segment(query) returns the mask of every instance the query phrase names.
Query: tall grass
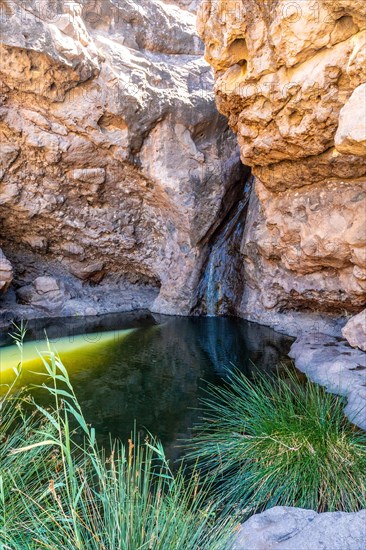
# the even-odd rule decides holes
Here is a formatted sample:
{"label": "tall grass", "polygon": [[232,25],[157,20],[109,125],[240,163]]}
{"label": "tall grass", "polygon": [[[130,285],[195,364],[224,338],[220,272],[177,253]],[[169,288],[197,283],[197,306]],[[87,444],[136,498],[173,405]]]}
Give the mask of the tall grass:
{"label": "tall grass", "polygon": [[[47,374],[43,388],[54,396],[54,410],[46,410],[36,403],[29,403],[24,396],[14,396],[9,392],[1,403],[0,478],[0,548],[15,550],[24,549],[147,550],[217,549],[229,546],[235,528],[234,521],[227,516],[217,517],[217,505],[209,496],[209,487],[207,483],[200,484],[196,473],[187,481],[182,470],[173,476],[160,443],[151,437],[142,442],[137,436],[130,440],[127,447],[118,441],[114,442],[110,457],[98,448],[94,429],[87,425],[64,366],[55,353],[50,349],[42,355]],[[34,407],[34,413],[29,413],[29,406]]]}
{"label": "tall grass", "polygon": [[209,386],[208,397],[203,400],[203,420],[195,430],[192,441],[187,444],[190,458],[196,462],[203,473],[218,478],[213,491],[218,501],[229,506],[237,505],[246,515],[276,505],[297,506],[322,511],[346,510],[353,511],[366,507],[366,434],[351,424],[343,415],[343,402],[341,398],[327,393],[320,387],[310,382],[301,383],[296,375],[287,370],[286,379],[271,380],[259,374],[253,383],[239,373],[234,374],[229,385],[222,387]]}

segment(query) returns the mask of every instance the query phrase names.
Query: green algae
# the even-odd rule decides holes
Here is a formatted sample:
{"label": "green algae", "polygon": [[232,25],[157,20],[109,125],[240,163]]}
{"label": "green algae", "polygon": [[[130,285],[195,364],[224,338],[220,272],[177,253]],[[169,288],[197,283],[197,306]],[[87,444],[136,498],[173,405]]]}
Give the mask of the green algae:
{"label": "green algae", "polygon": [[[84,370],[88,371],[102,365],[106,358],[106,354],[115,348],[136,329],[112,331],[84,334],[60,338],[54,341],[40,340],[24,342],[22,352],[22,372],[17,385],[23,386],[33,383],[39,383],[41,379],[40,374],[45,374],[46,370],[41,355],[47,355],[51,349],[61,358],[69,373]],[[9,385],[16,379],[16,371],[20,362],[19,349],[14,345],[0,347],[0,385]]]}

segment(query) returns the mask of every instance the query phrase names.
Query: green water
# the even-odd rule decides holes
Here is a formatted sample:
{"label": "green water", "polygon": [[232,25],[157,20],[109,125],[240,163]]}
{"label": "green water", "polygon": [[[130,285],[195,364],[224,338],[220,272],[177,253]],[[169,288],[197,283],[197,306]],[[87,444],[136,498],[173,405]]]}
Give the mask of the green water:
{"label": "green water", "polygon": [[[39,370],[40,364],[36,349],[44,348],[44,329],[50,339],[52,347],[59,352],[66,366],[87,420],[95,427],[101,443],[108,444],[109,433],[126,441],[135,422],[138,430],[143,432],[147,430],[161,438],[170,457],[175,458],[179,452],[176,447],[176,441],[189,436],[190,429],[198,417],[198,401],[207,383],[222,384],[230,369],[235,367],[252,377],[254,365],[270,374],[279,362],[288,360],[287,354],[291,343],[289,339],[264,327],[233,318],[186,318],[166,317],[140,313],[104,316],[94,319],[39,320],[30,325],[25,346],[25,360],[24,383],[30,385],[39,382],[40,377],[32,372]],[[0,351],[0,382],[8,382],[10,361],[16,360],[15,346],[9,346],[9,338],[3,333]],[[51,401],[43,391],[32,389],[38,400],[48,405]]]}
{"label": "green water", "polygon": [[[17,346],[11,345],[0,348],[0,382],[3,386],[4,392],[13,382],[17,382],[17,386],[27,386],[31,384],[37,384],[41,382],[40,374],[46,373],[44,358],[48,357],[50,353],[55,353],[60,356],[63,363],[67,368],[70,376],[79,371],[92,370],[105,365],[109,358],[114,356],[121,344],[135,329],[126,329],[96,333],[60,337],[54,341],[50,340],[45,336],[42,340],[25,341],[20,352]],[[22,368],[21,376],[17,378],[17,367],[21,362]]]}

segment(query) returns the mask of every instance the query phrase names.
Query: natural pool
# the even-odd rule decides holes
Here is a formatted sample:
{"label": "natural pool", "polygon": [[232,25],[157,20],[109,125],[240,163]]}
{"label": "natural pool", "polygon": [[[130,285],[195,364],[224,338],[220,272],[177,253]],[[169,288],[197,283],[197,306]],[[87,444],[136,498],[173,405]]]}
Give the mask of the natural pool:
{"label": "natural pool", "polygon": [[[135,422],[138,430],[147,430],[161,439],[169,457],[174,458],[179,454],[176,444],[177,440],[189,436],[190,429],[198,417],[198,401],[207,383],[221,384],[230,369],[236,367],[250,377],[255,369],[254,365],[262,371],[273,372],[279,363],[289,361],[287,356],[292,340],[270,329],[235,318],[194,317],[190,318],[160,316],[144,312],[124,314],[116,314],[92,318],[81,318],[37,320],[29,323],[24,350],[26,363],[36,356],[34,341],[42,341],[46,332],[54,348],[58,350],[69,371],[71,380],[86,418],[95,428],[101,442],[108,445],[109,434],[127,441]],[[3,333],[0,351],[0,382],[6,382],[10,358],[16,356],[14,344],[9,349],[10,339]],[[30,372],[37,369],[37,364],[30,362],[24,373],[25,382],[35,384],[44,381],[41,377]],[[37,400],[47,404],[45,392],[33,389],[37,396]],[[37,347],[42,350],[46,346],[36,343]]]}

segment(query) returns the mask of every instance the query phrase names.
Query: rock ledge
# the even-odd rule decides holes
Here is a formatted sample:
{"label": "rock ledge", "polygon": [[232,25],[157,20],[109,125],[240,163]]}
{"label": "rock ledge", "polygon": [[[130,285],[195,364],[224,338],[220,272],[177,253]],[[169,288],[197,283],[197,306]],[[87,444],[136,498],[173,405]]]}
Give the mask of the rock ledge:
{"label": "rock ledge", "polygon": [[319,514],[312,510],[307,510],[299,508],[283,507],[275,507],[260,514],[254,515],[241,526],[237,539],[234,545],[234,550],[364,550],[366,537],[366,510],[355,513],[336,512]]}

